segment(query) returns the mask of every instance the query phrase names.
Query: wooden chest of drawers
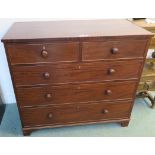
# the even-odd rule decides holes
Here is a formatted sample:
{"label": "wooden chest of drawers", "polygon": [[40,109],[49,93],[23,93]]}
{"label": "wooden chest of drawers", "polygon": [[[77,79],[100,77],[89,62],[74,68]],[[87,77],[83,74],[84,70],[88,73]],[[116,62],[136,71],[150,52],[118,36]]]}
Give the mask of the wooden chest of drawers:
{"label": "wooden chest of drawers", "polygon": [[30,134],[33,130],[52,127],[57,127],[70,125],[111,122],[119,122],[123,126],[127,126],[129,122],[137,87],[143,67],[147,50],[151,36],[149,32],[140,28],[125,20],[88,20],[84,21],[31,22],[21,23],[15,23],[2,40],[4,43],[8,60],[20,115],[24,135]]}

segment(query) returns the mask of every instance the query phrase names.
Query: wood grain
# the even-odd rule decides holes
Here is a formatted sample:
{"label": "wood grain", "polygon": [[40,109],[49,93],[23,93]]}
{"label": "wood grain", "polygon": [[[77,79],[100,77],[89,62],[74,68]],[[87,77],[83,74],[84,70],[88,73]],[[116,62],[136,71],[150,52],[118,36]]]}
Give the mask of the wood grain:
{"label": "wood grain", "polygon": [[[106,62],[86,63],[62,64],[54,65],[41,65],[21,66],[12,66],[15,83],[16,86],[30,85],[43,84],[53,84],[70,83],[89,82],[96,81],[119,80],[132,79],[137,79],[139,74],[139,69],[140,69],[142,65],[142,61],[132,60],[128,61]],[[114,69],[116,73],[109,73],[110,69]],[[48,72],[49,76],[47,79],[45,76],[46,72],[47,74]],[[125,67],[128,66],[128,69]]]}
{"label": "wood grain", "polygon": [[12,79],[17,101],[23,132],[26,135],[37,129],[84,124],[115,122],[119,122],[123,126],[127,126],[129,122],[130,118],[136,91],[144,63],[146,54],[151,36],[151,33],[140,28],[125,20],[89,20],[85,21],[72,21],[50,22],[38,22],[18,23],[14,24],[2,40],[4,43],[9,64]]}
{"label": "wood grain", "polygon": [[[21,109],[22,111],[22,117],[24,121],[24,125],[25,127],[30,126],[45,125],[50,124],[52,125],[64,123],[78,122],[88,120],[86,121],[92,120],[90,121],[99,120],[103,120],[121,118],[126,117],[129,115],[129,111],[131,104],[130,102],[117,103],[108,103],[100,102],[102,103],[82,104],[83,105],[80,104],[76,105],[76,104],[56,106],[52,106],[36,108]],[[105,110],[108,110],[108,113],[104,113]],[[51,113],[52,117],[48,117]]]}
{"label": "wood grain", "polygon": [[[21,64],[36,63],[41,62],[39,63],[48,62],[74,62],[78,61],[79,51],[79,43],[77,42],[66,42],[61,43],[57,42],[59,43],[33,44],[10,44],[7,46],[8,52],[11,62],[11,64]],[[47,52],[47,56],[46,57],[42,55],[43,50]]]}
{"label": "wood grain", "polygon": [[144,36],[148,37],[152,35],[151,33],[137,26],[126,20],[122,19],[116,20],[112,19],[110,20],[77,20],[55,21],[33,22],[20,22],[13,24],[9,31],[8,31],[1,41],[6,42],[29,42],[44,41],[65,40],[63,39],[68,40],[66,39],[71,40],[79,38],[94,38],[95,36],[95,39],[99,37],[123,37],[130,36],[133,38],[137,36],[137,37],[141,38]]}
{"label": "wood grain", "polygon": [[[21,88],[17,88],[17,97],[19,101],[21,107],[24,106],[35,106],[52,104],[73,103],[83,102],[94,101],[107,100],[111,100],[113,101],[119,99],[132,99],[134,94],[133,92],[137,83],[134,81],[127,81],[125,82],[114,82],[100,83],[88,84],[84,84],[66,85],[68,84],[57,86],[45,86],[35,87]],[[111,90],[111,93],[106,92]]]}
{"label": "wood grain", "polygon": [[[132,58],[139,58],[137,57],[143,58],[144,54],[144,50],[147,42],[146,40],[137,40],[121,41],[117,41],[113,40],[115,41],[100,42],[102,41],[94,42],[83,42],[82,47],[83,45],[83,53],[82,57],[83,61],[99,60],[110,59],[115,59]],[[113,48],[117,48],[118,49],[117,53],[114,53],[112,52]]]}

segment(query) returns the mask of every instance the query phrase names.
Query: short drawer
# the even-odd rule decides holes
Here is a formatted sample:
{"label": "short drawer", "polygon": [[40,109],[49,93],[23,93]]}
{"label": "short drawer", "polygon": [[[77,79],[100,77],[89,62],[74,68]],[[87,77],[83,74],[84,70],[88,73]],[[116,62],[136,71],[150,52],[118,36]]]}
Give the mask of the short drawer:
{"label": "short drawer", "polygon": [[112,82],[103,83],[83,84],[77,85],[79,84],[71,85],[73,84],[67,85],[53,86],[49,86],[33,87],[27,88],[17,88],[17,96],[20,106],[34,106],[52,104],[72,103],[83,102],[96,101],[107,100],[128,99],[132,99],[135,92],[136,82],[132,81],[127,81],[125,82],[116,82],[110,83]]}
{"label": "short drawer", "polygon": [[106,103],[102,102],[98,103],[86,104],[75,104],[59,106],[51,106],[35,108],[22,108],[21,111],[22,118],[24,126],[25,127],[32,126],[51,125],[62,125],[66,124],[82,122],[89,121],[97,121],[123,118],[127,118],[129,117],[129,113],[132,105],[130,101],[123,101],[125,102]]}
{"label": "short drawer", "polygon": [[142,65],[142,61],[138,61],[132,60],[134,61],[124,61],[106,62],[86,63],[77,63],[67,64],[49,65],[45,65],[25,66],[12,66],[14,81],[16,86],[28,85],[43,84],[47,84],[74,83],[82,82],[101,81],[119,80],[133,78],[137,79],[139,75],[139,71],[141,70]]}
{"label": "short drawer", "polygon": [[40,44],[8,44],[7,47],[8,54],[11,62],[11,64],[27,64],[31,63],[31,64],[35,63],[54,62],[74,62],[78,60],[79,52],[79,43],[77,42],[70,42],[66,43],[58,43]]}
{"label": "short drawer", "polygon": [[122,41],[117,41],[93,42],[83,42],[82,47],[82,57],[83,61],[100,60],[109,59],[113,59],[134,58],[138,58],[138,57],[142,58],[144,55],[145,49],[147,42],[146,40],[126,40]]}

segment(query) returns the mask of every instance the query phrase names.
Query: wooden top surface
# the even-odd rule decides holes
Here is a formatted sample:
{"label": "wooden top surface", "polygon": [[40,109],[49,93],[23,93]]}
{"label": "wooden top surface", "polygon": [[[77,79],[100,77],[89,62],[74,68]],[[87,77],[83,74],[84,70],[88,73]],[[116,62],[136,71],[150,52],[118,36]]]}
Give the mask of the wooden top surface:
{"label": "wooden top surface", "polygon": [[19,22],[12,25],[12,26],[3,38],[2,41],[5,42],[17,42],[23,40],[27,41],[32,40],[49,39],[70,38],[75,38],[92,37],[96,37],[123,36],[128,36],[147,35],[151,35],[151,33],[135,25],[129,21],[121,19],[117,20],[118,19],[111,20],[113,19],[109,20],[74,20],[58,21],[54,21],[34,22]]}

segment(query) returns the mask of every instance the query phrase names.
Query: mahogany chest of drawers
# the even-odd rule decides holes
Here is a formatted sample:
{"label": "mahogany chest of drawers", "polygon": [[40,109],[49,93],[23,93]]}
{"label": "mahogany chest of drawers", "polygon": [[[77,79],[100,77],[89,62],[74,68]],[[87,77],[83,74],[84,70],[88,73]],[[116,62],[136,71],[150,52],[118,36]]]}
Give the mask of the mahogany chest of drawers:
{"label": "mahogany chest of drawers", "polygon": [[134,25],[128,21],[124,20],[83,20],[79,21],[28,22],[15,23],[6,34],[2,40],[4,44],[10,69],[22,125],[24,135],[28,135],[33,131],[37,129],[65,126],[88,124],[95,123],[118,122],[123,126],[127,126],[129,122],[135,96],[137,88],[143,67],[147,50],[151,36],[151,33]]}

